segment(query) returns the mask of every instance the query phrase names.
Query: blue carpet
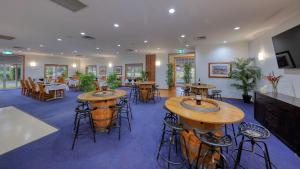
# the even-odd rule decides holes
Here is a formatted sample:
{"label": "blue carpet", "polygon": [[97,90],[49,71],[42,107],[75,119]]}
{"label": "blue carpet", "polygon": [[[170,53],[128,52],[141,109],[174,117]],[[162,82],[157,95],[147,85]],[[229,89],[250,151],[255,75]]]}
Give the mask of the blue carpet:
{"label": "blue carpet", "polygon": [[[59,131],[36,141],[9,152],[0,157],[0,169],[153,169],[157,168],[157,163],[155,157],[156,152],[161,133],[162,119],[165,113],[163,106],[165,99],[162,99],[159,103],[137,104],[132,104],[134,118],[132,122],[132,132],[130,133],[124,120],[121,141],[118,140],[118,132],[114,131],[109,135],[102,133],[96,134],[97,142],[93,144],[92,135],[81,136],[77,143],[74,151],[70,151],[72,140],[72,132],[74,113],[74,109],[76,105],[76,96],[81,93],[71,91],[66,93],[66,97],[61,100],[57,100],[49,102],[41,102],[25,96],[21,96],[19,90],[9,90],[5,91],[0,91],[0,107],[10,106],[14,106],[58,128]],[[300,160],[295,154],[276,138],[273,135],[267,142],[269,149],[272,162],[276,165],[278,169],[297,169],[300,165]],[[242,164],[245,168],[254,169],[260,169],[265,167],[262,159],[245,154],[243,157]],[[253,105],[245,104],[238,100],[231,100],[227,99],[226,101],[239,107],[246,112],[246,121],[255,122],[253,118]]]}

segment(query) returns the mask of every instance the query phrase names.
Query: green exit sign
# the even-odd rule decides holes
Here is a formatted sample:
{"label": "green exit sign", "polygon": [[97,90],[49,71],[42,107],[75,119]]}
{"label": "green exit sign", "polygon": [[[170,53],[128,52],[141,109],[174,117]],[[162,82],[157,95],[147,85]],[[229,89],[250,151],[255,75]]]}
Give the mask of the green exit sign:
{"label": "green exit sign", "polygon": [[182,54],[184,53],[184,49],[179,49],[178,48],[177,53]]}

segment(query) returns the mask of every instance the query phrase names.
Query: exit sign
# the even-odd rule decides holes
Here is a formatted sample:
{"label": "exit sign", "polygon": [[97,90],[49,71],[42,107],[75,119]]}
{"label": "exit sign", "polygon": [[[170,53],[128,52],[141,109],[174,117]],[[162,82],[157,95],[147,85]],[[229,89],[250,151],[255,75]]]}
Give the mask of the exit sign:
{"label": "exit sign", "polygon": [[12,55],[13,53],[14,52],[7,50],[2,51],[2,54],[5,55]]}
{"label": "exit sign", "polygon": [[177,53],[182,54],[184,53],[184,49],[179,49],[178,48]]}

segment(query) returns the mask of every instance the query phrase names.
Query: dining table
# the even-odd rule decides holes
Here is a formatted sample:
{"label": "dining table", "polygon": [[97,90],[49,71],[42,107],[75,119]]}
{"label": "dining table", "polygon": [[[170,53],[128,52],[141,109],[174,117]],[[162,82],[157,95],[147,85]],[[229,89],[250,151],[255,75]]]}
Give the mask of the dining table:
{"label": "dining table", "polygon": [[[63,95],[59,95],[58,97],[57,92],[59,91],[63,91],[61,90],[66,91],[64,90],[68,91],[69,89],[68,85],[61,83],[44,83],[45,87],[45,89],[44,89],[46,94],[48,94],[53,93],[53,97],[48,99],[47,100],[47,101],[63,98]],[[36,91],[38,92],[40,90],[38,85],[37,84]]]}
{"label": "dining table", "polygon": [[187,87],[191,88],[192,92],[193,92],[197,95],[209,96],[208,95],[208,90],[211,89],[216,88],[216,85],[212,84],[205,84],[202,83],[198,84],[186,84],[185,87]]}
{"label": "dining table", "polygon": [[153,90],[153,88],[155,85],[155,81],[138,81],[140,82],[136,82],[134,83],[138,86],[140,94],[140,100],[143,101],[148,101],[152,99],[154,99],[152,94]]}
{"label": "dining table", "polygon": [[[112,117],[113,117],[117,114],[116,109],[112,108],[117,104],[117,100],[122,97],[126,95],[127,92],[124,90],[113,90],[109,89],[107,90],[93,91],[84,93],[77,96],[77,99],[81,101],[86,101],[90,103],[92,109],[96,108],[96,109],[92,111],[92,117],[94,121],[94,125],[97,130],[97,131],[102,132],[106,131],[106,128],[110,125]],[[103,108],[98,108],[101,107]]]}
{"label": "dining table", "polygon": [[[176,97],[171,97],[165,101],[165,106],[169,111],[178,115],[179,116],[179,120],[185,130],[181,133],[187,144],[188,155],[190,162],[196,160],[198,153],[198,149],[200,145],[201,141],[193,134],[193,129],[198,129],[204,133],[211,132],[215,134],[221,136],[225,134],[222,131],[222,127],[226,124],[232,124],[240,122],[244,119],[245,115],[243,111],[239,108],[229,103],[224,102],[216,100],[205,98],[201,99],[201,105],[197,104],[197,100],[192,96],[180,96]],[[203,157],[208,148],[207,146],[203,146],[199,155]],[[212,160],[206,158],[204,161],[208,163]],[[182,146],[183,150],[187,147]],[[183,155],[186,157],[186,154]]]}

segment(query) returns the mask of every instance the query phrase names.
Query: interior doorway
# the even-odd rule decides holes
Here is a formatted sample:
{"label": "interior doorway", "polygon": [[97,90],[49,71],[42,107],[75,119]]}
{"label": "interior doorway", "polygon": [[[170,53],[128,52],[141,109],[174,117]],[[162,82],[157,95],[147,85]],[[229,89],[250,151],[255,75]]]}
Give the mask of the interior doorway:
{"label": "interior doorway", "polygon": [[24,57],[22,56],[12,56],[0,55],[0,90],[3,89],[12,89],[21,87],[20,85],[20,81],[24,75],[23,67]]}
{"label": "interior doorway", "polygon": [[172,61],[174,66],[174,80],[175,86],[182,86],[184,83],[184,78],[183,80],[184,72],[184,65],[186,64],[190,64],[191,66],[191,83],[193,83],[196,81],[195,78],[195,59],[194,54],[188,54],[186,55],[174,55],[170,57],[172,57]]}

